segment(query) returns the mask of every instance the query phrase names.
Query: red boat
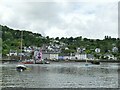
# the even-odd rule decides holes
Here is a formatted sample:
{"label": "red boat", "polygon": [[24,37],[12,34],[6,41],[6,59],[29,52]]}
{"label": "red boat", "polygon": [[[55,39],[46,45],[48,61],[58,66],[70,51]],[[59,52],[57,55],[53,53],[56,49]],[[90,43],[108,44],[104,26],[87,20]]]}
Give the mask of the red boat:
{"label": "red boat", "polygon": [[32,62],[21,62],[24,64],[35,64]]}
{"label": "red boat", "polygon": [[34,61],[32,60],[26,60],[21,63],[25,64],[34,64]]}

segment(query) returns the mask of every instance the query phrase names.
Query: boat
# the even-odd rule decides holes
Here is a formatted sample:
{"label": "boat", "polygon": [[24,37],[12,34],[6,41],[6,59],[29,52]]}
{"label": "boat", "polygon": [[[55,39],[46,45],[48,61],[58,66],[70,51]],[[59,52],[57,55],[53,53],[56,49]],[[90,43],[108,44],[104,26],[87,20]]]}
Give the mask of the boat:
{"label": "boat", "polygon": [[21,62],[24,64],[35,64],[32,62]]}
{"label": "boat", "polygon": [[23,60],[22,64],[50,64],[50,62],[49,61],[45,61],[43,60],[39,61],[37,60],[36,62],[28,60],[24,61]]}
{"label": "boat", "polygon": [[21,72],[27,69],[28,68],[24,65],[20,64],[16,66],[16,70],[20,72]]}
{"label": "boat", "polygon": [[38,61],[34,64],[50,64],[50,62],[49,61],[41,60],[42,61]]}
{"label": "boat", "polygon": [[30,59],[31,60],[27,60],[21,62],[24,64],[34,64],[34,61]]}
{"label": "boat", "polygon": [[93,64],[99,65],[100,63],[100,61],[96,60],[91,61],[92,65]]}

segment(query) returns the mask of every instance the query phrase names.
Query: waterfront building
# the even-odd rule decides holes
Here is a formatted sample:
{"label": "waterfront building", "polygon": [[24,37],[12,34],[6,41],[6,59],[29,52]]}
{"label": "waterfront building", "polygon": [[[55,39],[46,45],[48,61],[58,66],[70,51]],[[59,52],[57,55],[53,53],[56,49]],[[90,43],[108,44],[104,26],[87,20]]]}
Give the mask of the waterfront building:
{"label": "waterfront building", "polygon": [[54,60],[58,60],[58,53],[56,52],[42,52],[42,59]]}
{"label": "waterfront building", "polygon": [[70,56],[63,56],[63,59],[66,60],[70,60]]}
{"label": "waterfront building", "polygon": [[10,50],[9,55],[10,56],[17,56],[17,50]]}
{"label": "waterfront building", "polygon": [[87,54],[82,54],[76,53],[75,56],[76,59],[81,60],[86,60],[87,58]]}
{"label": "waterfront building", "polygon": [[91,60],[94,60],[95,58],[93,54],[87,54],[87,58]]}

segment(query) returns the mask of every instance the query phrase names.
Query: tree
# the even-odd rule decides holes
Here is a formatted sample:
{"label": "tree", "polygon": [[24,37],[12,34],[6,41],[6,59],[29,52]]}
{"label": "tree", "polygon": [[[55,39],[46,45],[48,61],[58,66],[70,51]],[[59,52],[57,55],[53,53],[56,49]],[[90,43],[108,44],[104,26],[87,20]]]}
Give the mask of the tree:
{"label": "tree", "polygon": [[59,37],[56,37],[55,40],[59,40]]}
{"label": "tree", "polygon": [[45,37],[49,40],[50,39],[49,36]]}

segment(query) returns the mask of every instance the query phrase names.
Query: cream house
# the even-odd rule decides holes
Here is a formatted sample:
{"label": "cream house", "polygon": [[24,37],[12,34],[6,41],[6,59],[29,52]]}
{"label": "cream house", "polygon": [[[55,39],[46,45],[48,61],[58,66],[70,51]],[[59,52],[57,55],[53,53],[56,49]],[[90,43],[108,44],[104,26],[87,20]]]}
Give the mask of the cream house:
{"label": "cream house", "polygon": [[42,59],[43,59],[56,60],[58,60],[58,53],[54,52],[43,52],[42,55]]}
{"label": "cream house", "polygon": [[87,54],[78,54],[78,53],[74,56],[79,60],[86,60],[87,56]]}

